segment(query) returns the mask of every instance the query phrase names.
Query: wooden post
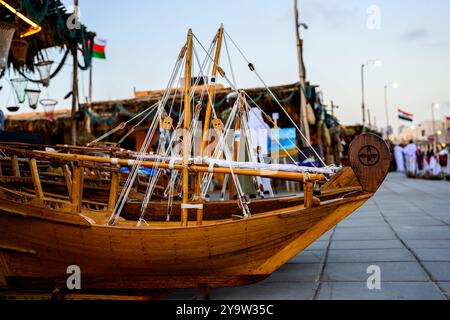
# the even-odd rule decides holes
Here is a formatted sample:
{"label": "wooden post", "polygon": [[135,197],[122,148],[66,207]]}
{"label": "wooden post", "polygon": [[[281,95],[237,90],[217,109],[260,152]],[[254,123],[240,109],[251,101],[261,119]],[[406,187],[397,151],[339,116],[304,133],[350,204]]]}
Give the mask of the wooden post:
{"label": "wooden post", "polygon": [[[74,42],[72,47],[73,63],[72,87],[72,96],[71,119],[71,144],[76,146],[76,123],[75,114],[77,110],[78,100],[78,49],[77,40],[73,40]],[[74,0],[74,11],[76,23],[78,23],[78,0]],[[77,30],[73,31],[74,32]]]}
{"label": "wooden post", "polygon": [[84,168],[74,164],[73,171],[72,193],[71,197],[72,211],[73,212],[81,212],[82,199],[83,195],[84,170]]}
{"label": "wooden post", "polygon": [[[192,57],[192,31],[193,30],[189,29],[187,37],[187,51],[185,65],[185,75],[184,98],[184,109],[183,132],[183,158],[182,181],[182,201],[181,205],[188,204],[189,198],[189,174],[188,165],[190,153],[189,129],[190,125],[191,117],[191,105],[190,101],[191,87],[191,79]],[[188,209],[181,207],[181,226],[188,226]]]}
{"label": "wooden post", "polygon": [[18,159],[17,155],[13,155],[11,159],[12,163],[12,170],[13,176],[18,177],[20,177],[20,171]]}
{"label": "wooden post", "polygon": [[306,181],[304,184],[304,204],[305,208],[312,208],[313,206],[313,183],[310,181]]}
{"label": "wooden post", "polygon": [[111,183],[109,196],[108,207],[108,211],[112,211],[115,207],[120,186],[120,173],[118,172],[111,172]]}
{"label": "wooden post", "polygon": [[44,195],[39,175],[37,166],[36,159],[31,159],[30,158],[29,163],[32,179],[33,184],[38,201],[40,204],[44,204]]}
{"label": "wooden post", "polygon": [[[303,59],[303,41],[300,36],[300,32],[299,30],[300,26],[299,21],[298,4],[298,0],[294,0],[295,27],[296,34],[297,50],[298,55],[299,71],[300,84],[306,91],[306,72]],[[306,114],[307,100],[305,94],[300,87],[301,104],[300,102],[300,129],[303,133],[307,141],[305,142],[309,143],[310,139],[310,135],[309,126],[307,121]],[[306,143],[302,140],[302,144]]]}
{"label": "wooden post", "polygon": [[62,166],[63,174],[65,179],[68,192],[69,198],[72,196],[72,179],[71,174],[69,168],[67,164],[66,164]]}

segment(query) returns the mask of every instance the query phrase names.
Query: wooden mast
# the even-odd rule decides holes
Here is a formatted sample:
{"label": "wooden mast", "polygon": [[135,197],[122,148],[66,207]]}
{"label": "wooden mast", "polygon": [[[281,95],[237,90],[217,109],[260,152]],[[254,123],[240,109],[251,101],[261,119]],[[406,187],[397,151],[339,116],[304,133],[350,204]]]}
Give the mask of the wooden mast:
{"label": "wooden mast", "polygon": [[[214,59],[211,75],[211,81],[208,90],[208,97],[207,106],[205,112],[202,140],[201,145],[200,156],[203,157],[207,146],[208,141],[208,137],[210,126],[210,121],[213,105],[213,98],[211,98],[215,95],[217,80],[217,75],[221,49],[223,37],[224,30],[222,24],[218,31],[216,41],[217,41]],[[201,181],[203,174],[197,174],[196,178],[197,180],[195,186],[195,195],[200,204],[201,199],[199,199],[200,192],[201,186]],[[203,218],[203,209],[197,209],[197,225],[201,225]]]}
{"label": "wooden mast", "polygon": [[189,130],[191,118],[191,105],[190,101],[191,89],[191,80],[192,58],[192,30],[189,29],[187,37],[187,49],[185,65],[185,74],[184,97],[184,109],[183,132],[183,157],[182,180],[182,195],[181,222],[182,226],[188,226],[188,209],[183,207],[183,206],[188,204],[189,198],[189,175],[188,164],[190,156],[190,151]]}
{"label": "wooden mast", "polygon": [[220,57],[223,36],[224,30],[222,25],[218,30],[217,37],[217,44],[215,53],[214,62],[211,75],[211,82],[208,89],[209,93],[208,95],[210,98],[208,98],[207,106],[205,112],[205,116],[203,130],[203,135],[201,147],[201,155],[203,158],[207,143],[208,133],[210,126],[210,121],[212,110],[213,104],[212,106],[212,97],[215,95],[217,81],[216,80],[218,69],[218,65]]}

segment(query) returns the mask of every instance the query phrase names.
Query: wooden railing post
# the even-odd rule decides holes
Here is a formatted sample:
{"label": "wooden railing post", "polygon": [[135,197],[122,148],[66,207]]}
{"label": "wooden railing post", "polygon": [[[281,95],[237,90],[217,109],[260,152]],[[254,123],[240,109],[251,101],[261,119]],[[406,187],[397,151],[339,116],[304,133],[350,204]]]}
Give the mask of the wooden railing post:
{"label": "wooden railing post", "polygon": [[31,159],[30,158],[29,163],[31,174],[33,184],[37,198],[37,199],[40,204],[44,204],[44,194],[41,183],[39,175],[37,166],[36,159]]}
{"label": "wooden railing post", "polygon": [[304,202],[305,208],[312,208],[313,206],[313,183],[310,181],[306,181],[304,184]]}
{"label": "wooden railing post", "polygon": [[66,183],[67,188],[69,197],[70,199],[72,195],[72,179],[71,174],[69,168],[67,164],[66,164],[62,166],[62,168],[63,172]]}
{"label": "wooden railing post", "polygon": [[17,155],[13,155],[11,159],[12,163],[12,168],[13,176],[18,177],[20,177],[20,171],[18,159]]}
{"label": "wooden railing post", "polygon": [[72,210],[76,212],[81,212],[82,200],[83,192],[84,172],[84,168],[74,164],[73,170],[72,193],[71,198]]}
{"label": "wooden railing post", "polygon": [[111,172],[111,183],[109,196],[108,207],[108,211],[110,211],[114,210],[115,204],[116,206],[117,196],[119,191],[120,183],[120,173],[118,172]]}

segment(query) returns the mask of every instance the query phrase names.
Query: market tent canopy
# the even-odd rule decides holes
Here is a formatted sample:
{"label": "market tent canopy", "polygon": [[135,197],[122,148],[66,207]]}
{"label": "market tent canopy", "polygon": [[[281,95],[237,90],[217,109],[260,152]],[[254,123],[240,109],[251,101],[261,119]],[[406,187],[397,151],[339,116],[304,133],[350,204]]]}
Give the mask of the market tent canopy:
{"label": "market tent canopy", "polygon": [[[14,25],[16,29],[14,37],[22,39],[29,45],[24,59],[16,59],[17,55],[9,54],[7,67],[21,73],[36,71],[35,62],[47,59],[45,55],[45,50],[49,48],[58,47],[67,52],[62,56],[64,61],[68,52],[74,53],[74,48],[82,52],[84,61],[78,65],[81,69],[87,69],[90,65],[92,57],[92,51],[93,39],[96,35],[92,32],[89,32],[85,26],[76,22],[72,23],[73,17],[72,13],[68,12],[60,0],[5,0],[9,5],[41,27],[41,31],[32,35],[20,38],[30,27],[27,23],[17,18],[16,14],[12,12],[4,6],[0,4],[0,21]],[[64,63],[63,60],[53,73],[53,77],[59,71]]]}

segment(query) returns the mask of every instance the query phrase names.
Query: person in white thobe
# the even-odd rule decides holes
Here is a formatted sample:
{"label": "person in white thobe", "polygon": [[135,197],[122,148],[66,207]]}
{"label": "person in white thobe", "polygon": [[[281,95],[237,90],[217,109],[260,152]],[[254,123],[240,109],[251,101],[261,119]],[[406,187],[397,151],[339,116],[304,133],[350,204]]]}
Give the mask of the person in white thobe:
{"label": "person in white thobe", "polygon": [[404,153],[406,162],[406,173],[410,173],[415,175],[417,170],[417,160],[416,158],[417,146],[411,139],[409,143],[404,149]]}
{"label": "person in white thobe", "polygon": [[404,148],[399,145],[396,145],[394,148],[394,155],[396,163],[396,167],[397,167],[396,171],[399,172],[403,173],[405,169],[404,158],[403,149]]}

